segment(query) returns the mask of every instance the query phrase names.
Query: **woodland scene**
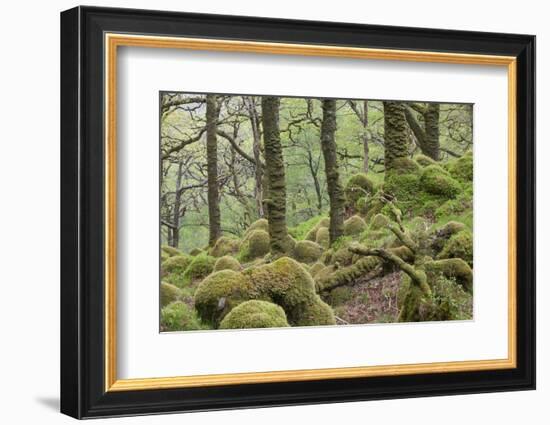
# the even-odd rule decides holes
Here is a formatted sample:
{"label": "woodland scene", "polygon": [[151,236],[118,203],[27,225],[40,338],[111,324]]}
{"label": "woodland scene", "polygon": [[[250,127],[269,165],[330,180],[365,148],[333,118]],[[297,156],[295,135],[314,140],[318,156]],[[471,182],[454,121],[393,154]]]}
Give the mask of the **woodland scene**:
{"label": "woodland scene", "polygon": [[161,332],[221,329],[237,329],[431,321],[472,320],[473,311],[473,105],[461,104],[396,101],[160,92],[160,240],[160,328]]}

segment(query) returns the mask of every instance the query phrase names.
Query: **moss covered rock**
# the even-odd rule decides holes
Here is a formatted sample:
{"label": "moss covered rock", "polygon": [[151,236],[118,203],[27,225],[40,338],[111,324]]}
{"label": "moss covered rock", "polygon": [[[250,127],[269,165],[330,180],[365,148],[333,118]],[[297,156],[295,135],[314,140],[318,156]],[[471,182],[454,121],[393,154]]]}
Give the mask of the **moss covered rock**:
{"label": "moss covered rock", "polygon": [[226,314],[234,307],[248,300],[260,300],[272,302],[282,307],[286,314],[289,324],[296,326],[321,325],[330,325],[335,324],[333,313],[330,307],[323,302],[316,293],[313,280],[309,273],[296,261],[287,257],[283,257],[271,263],[248,269],[240,273],[228,270],[216,272],[200,283],[195,294],[195,305],[202,320],[217,327]]}
{"label": "moss covered rock", "polygon": [[164,261],[161,266],[162,272],[164,274],[176,273],[179,274],[184,272],[192,261],[192,259],[190,256],[183,254],[184,255],[179,255],[171,257]]}
{"label": "moss covered rock", "polygon": [[364,197],[370,195],[374,192],[375,187],[373,182],[369,178],[366,174],[362,173],[358,173],[351,177],[346,184],[344,191],[346,198],[348,206],[355,208],[357,202],[359,198]]}
{"label": "moss covered rock", "polygon": [[213,271],[214,266],[216,259],[204,253],[195,256],[183,274],[184,280],[191,281],[204,278]]}
{"label": "moss covered rock", "polygon": [[267,232],[269,232],[269,227],[268,220],[264,218],[260,218],[251,224],[248,228],[245,233],[245,235],[255,230],[261,230]]}
{"label": "moss covered rock", "polygon": [[414,174],[418,173],[421,168],[418,163],[410,158],[406,157],[402,157],[400,158],[395,158],[392,160],[390,172],[392,174]]}
{"label": "moss covered rock", "polygon": [[420,154],[416,156],[415,155],[414,160],[422,167],[426,167],[432,165],[436,165],[437,163],[436,161],[426,155]]}
{"label": "moss covered rock", "polygon": [[347,219],[344,223],[344,235],[349,236],[357,235],[363,232],[366,228],[366,223],[364,219],[358,215],[354,215]]}
{"label": "moss covered rock", "polygon": [[441,251],[448,240],[451,236],[461,231],[466,229],[466,226],[462,223],[455,221],[450,221],[442,226],[435,229],[430,236],[432,240],[431,243],[432,248],[437,252]]}
{"label": "moss covered rock", "polygon": [[316,237],[319,230],[319,229],[324,228],[328,228],[330,224],[330,220],[328,217],[324,217],[315,224],[307,233],[304,238],[306,240],[312,241],[316,241]]}
{"label": "moss covered rock", "polygon": [[266,255],[270,250],[270,238],[268,232],[259,229],[257,230],[253,230],[246,234],[240,245],[239,252],[239,259],[242,261],[249,261]]}
{"label": "moss covered rock", "polygon": [[279,306],[271,302],[256,300],[251,300],[242,303],[231,310],[220,323],[220,329],[240,329],[263,328],[289,327],[284,310]]}
{"label": "moss covered rock", "polygon": [[457,159],[453,161],[448,164],[447,168],[451,176],[457,180],[461,182],[473,182],[473,155],[470,151],[468,153]]}
{"label": "moss covered rock", "polygon": [[450,199],[456,197],[461,191],[461,185],[454,179],[442,168],[436,165],[432,165],[425,168],[422,173],[420,179],[420,183],[423,190],[431,194],[441,196]]}
{"label": "moss covered rock", "polygon": [[214,245],[210,250],[209,254],[214,257],[218,258],[230,254],[236,254],[239,250],[240,241],[238,239],[232,238],[225,236],[223,236],[218,239]]}
{"label": "moss covered rock", "polygon": [[[384,182],[384,191],[392,195],[397,201],[399,206],[404,209],[418,202],[418,197],[422,190],[420,182],[420,175],[417,173],[400,173],[390,172],[386,174]],[[384,205],[382,204],[380,208],[376,213],[380,212]]]}
{"label": "moss covered rock", "polygon": [[370,221],[370,229],[373,230],[379,230],[385,228],[390,224],[390,220],[386,215],[379,213],[374,216]]}
{"label": "moss covered rock", "polygon": [[315,242],[321,246],[325,249],[329,248],[330,242],[330,238],[329,229],[326,227],[321,227],[317,232],[315,240]]}
{"label": "moss covered rock", "polygon": [[472,268],[473,264],[473,237],[471,232],[467,230],[463,230],[453,235],[445,244],[442,250],[437,257],[437,259],[460,258],[467,262]]}
{"label": "moss covered rock", "polygon": [[215,272],[223,270],[228,270],[239,271],[241,270],[241,266],[238,260],[233,257],[229,256],[225,256],[218,258],[215,263],[213,270],[213,272]]}
{"label": "moss covered rock", "polygon": [[179,288],[174,285],[165,282],[161,282],[160,287],[160,303],[162,308],[172,302],[176,301],[181,296],[181,292]]}
{"label": "moss covered rock", "polygon": [[197,256],[203,253],[205,251],[199,248],[193,248],[189,253],[189,255],[193,256]]}
{"label": "moss covered rock", "polygon": [[193,309],[183,302],[177,301],[171,303],[161,309],[160,327],[162,332],[179,331],[199,330],[204,328],[201,324],[194,309]]}
{"label": "moss covered rock", "polygon": [[310,267],[309,272],[313,278],[316,274],[326,266],[321,262],[320,263],[319,261],[315,263]]}
{"label": "moss covered rock", "polygon": [[203,322],[208,323],[217,328],[220,322],[227,313],[233,308],[243,302],[253,299],[262,299],[263,297],[260,291],[256,288],[250,280],[241,273],[231,270],[224,270],[213,273],[200,283],[195,293],[195,306]]}
{"label": "moss covered rock", "polygon": [[454,279],[457,283],[463,287],[466,292],[473,293],[473,274],[472,270],[468,264],[460,258],[451,258],[449,259],[445,259],[427,262],[423,265],[426,271],[430,282],[434,280],[435,275],[440,274],[449,279]]}
{"label": "moss covered rock", "polygon": [[321,256],[323,252],[322,246],[314,242],[307,240],[297,241],[292,254],[293,258],[302,263],[312,263],[318,260]]}
{"label": "moss covered rock", "polygon": [[182,252],[175,248],[171,246],[167,245],[162,245],[161,247],[161,251],[167,254],[169,257],[181,255],[185,255]]}

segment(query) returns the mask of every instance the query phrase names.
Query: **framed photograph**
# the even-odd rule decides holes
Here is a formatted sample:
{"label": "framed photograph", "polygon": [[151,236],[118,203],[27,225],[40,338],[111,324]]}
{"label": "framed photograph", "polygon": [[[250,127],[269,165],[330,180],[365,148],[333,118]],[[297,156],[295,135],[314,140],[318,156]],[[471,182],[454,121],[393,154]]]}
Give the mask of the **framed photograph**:
{"label": "framed photograph", "polygon": [[535,36],[119,9],[79,7],[61,13],[61,161],[62,165],[61,412],[79,418],[535,389],[535,79]]}

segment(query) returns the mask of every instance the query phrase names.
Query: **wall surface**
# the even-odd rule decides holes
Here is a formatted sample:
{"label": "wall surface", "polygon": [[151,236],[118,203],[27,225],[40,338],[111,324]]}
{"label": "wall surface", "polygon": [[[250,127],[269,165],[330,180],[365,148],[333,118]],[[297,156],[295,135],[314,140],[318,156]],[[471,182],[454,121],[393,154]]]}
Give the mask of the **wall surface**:
{"label": "wall surface", "polygon": [[[58,414],[59,348],[59,12],[78,4],[70,1],[55,0],[47,2],[9,2],[3,5],[1,19],[2,60],[0,84],[0,177],[3,199],[0,224],[1,267],[0,318],[1,334],[0,366],[1,422],[7,424],[30,423],[68,423],[73,420]],[[146,423],[231,424],[265,424],[300,423],[333,424],[351,422],[386,424],[403,423],[428,425],[482,423],[515,424],[525,422],[536,424],[548,423],[550,416],[547,406],[550,395],[550,306],[549,273],[543,260],[550,258],[550,250],[544,240],[550,236],[549,224],[550,204],[545,187],[550,181],[550,167],[542,167],[539,160],[538,175],[538,232],[538,391],[281,408],[115,419],[108,423],[142,424]],[[527,0],[521,2],[465,0],[457,2],[395,0],[391,2],[360,2],[351,0],[303,2],[292,0],[279,0],[271,2],[236,0],[208,0],[189,2],[162,0],[96,1],[96,5],[289,18],[487,31],[537,34],[538,114],[538,158],[550,158],[550,131],[544,118],[549,116],[550,32],[544,2]]]}

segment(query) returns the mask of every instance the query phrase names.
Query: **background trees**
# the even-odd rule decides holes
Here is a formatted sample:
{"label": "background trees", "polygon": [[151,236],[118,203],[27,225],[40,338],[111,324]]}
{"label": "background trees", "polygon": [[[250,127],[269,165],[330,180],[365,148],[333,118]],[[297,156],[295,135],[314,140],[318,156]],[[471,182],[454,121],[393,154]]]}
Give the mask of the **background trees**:
{"label": "background trees", "polygon": [[[270,207],[273,211],[277,238],[284,241],[285,229],[292,236],[299,235],[302,223],[330,214],[333,185],[331,161],[334,156],[341,187],[356,173],[366,173],[375,184],[383,183],[385,168],[391,168],[396,158],[412,158],[421,153],[439,162],[463,156],[472,146],[472,105],[387,102],[369,100],[323,100],[308,98],[263,98],[259,96],[210,96],[197,94],[163,93],[161,100],[161,235],[163,243],[188,251],[214,243],[220,236],[241,237],[250,224],[262,217],[268,218]],[[353,211],[338,212],[339,206],[332,204],[332,218],[346,220]],[[272,158],[284,167],[273,166]],[[283,249],[278,242],[275,251]],[[332,239],[341,233],[337,230]]]}

